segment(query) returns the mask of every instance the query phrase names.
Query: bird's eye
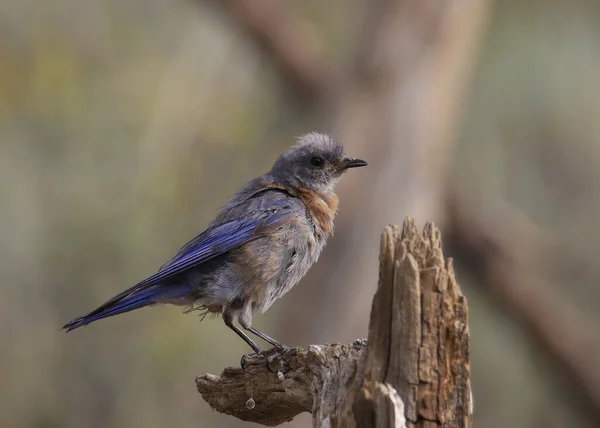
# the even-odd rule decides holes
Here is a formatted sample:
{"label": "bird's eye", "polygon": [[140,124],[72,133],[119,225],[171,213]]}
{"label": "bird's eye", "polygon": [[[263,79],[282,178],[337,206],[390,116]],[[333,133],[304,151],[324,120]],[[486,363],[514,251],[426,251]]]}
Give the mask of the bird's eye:
{"label": "bird's eye", "polygon": [[315,156],[311,158],[310,162],[312,166],[318,167],[322,166],[324,163],[324,162],[323,158],[316,156]]}

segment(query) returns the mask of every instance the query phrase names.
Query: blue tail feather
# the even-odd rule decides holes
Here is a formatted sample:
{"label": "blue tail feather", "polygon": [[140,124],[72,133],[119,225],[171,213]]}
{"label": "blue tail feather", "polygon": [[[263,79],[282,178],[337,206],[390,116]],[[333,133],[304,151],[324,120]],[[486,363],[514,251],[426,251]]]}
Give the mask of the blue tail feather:
{"label": "blue tail feather", "polygon": [[101,307],[85,315],[76,318],[66,323],[63,327],[67,332],[89,324],[95,321],[130,311],[157,303],[158,291],[156,287],[143,290],[136,293],[126,296],[119,300],[110,304],[105,307]]}

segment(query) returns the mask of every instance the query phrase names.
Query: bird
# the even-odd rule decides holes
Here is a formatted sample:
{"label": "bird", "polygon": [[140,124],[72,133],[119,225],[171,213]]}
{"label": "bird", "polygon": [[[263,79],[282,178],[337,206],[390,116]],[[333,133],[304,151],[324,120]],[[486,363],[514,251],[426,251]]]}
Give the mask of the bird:
{"label": "bird", "polygon": [[366,166],[366,161],[346,156],[342,143],[327,134],[312,132],[297,138],[296,144],[279,155],[268,172],[251,180],[239,189],[221,209],[205,230],[186,244],[154,274],[113,297],[95,309],[66,323],[62,328],[68,332],[99,320],[157,304],[171,304],[185,307],[189,310],[200,310],[203,315],[221,315],[225,325],[247,343],[257,355],[262,350],[246,333],[251,333],[281,351],[287,349],[286,345],[253,327],[252,318],[254,312],[263,313],[278,299],[296,285],[318,259],[329,237],[333,234],[334,220],[338,207],[335,186],[348,169]]}

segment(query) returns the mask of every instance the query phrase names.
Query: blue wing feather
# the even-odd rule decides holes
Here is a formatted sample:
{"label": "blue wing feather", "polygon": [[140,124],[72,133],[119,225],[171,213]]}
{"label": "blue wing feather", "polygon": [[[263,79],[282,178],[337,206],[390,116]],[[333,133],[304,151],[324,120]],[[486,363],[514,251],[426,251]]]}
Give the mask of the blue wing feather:
{"label": "blue wing feather", "polygon": [[286,215],[290,212],[287,199],[282,198],[274,201],[269,201],[269,209],[262,210],[258,206],[258,211],[263,213],[259,217],[238,219],[210,228],[190,241],[180,249],[175,256],[161,267],[161,271],[176,262],[195,252],[213,244],[218,244],[227,233],[238,233],[243,236],[246,228],[255,228],[262,225],[262,227],[282,221],[282,216]]}

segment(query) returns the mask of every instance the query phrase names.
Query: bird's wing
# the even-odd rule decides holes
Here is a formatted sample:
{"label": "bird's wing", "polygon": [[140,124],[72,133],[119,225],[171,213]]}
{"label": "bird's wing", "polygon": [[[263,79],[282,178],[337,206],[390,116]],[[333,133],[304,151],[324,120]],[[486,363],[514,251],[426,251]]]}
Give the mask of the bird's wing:
{"label": "bird's wing", "polygon": [[[220,225],[210,227],[205,231],[191,240],[186,244],[168,261],[160,268],[159,272],[169,268],[172,265],[208,246],[213,245],[217,246],[214,250],[218,250],[218,246],[221,242],[222,238],[228,238],[228,234],[234,235],[243,241],[238,244],[233,243],[232,247],[220,253],[215,255],[215,257],[246,242],[242,237],[249,233],[255,238],[262,236],[268,231],[278,227],[285,222],[282,221],[284,217],[292,214],[296,200],[291,199],[288,197],[280,197],[276,199],[267,199],[261,200],[250,209],[245,217],[241,218],[229,218]],[[270,229],[263,229],[270,226]]]}
{"label": "bird's wing", "polygon": [[285,200],[279,200],[268,209],[257,212],[252,212],[252,216],[233,220],[211,227],[186,244],[179,252],[156,273],[105,302],[98,310],[114,303],[131,294],[150,287],[164,280],[228,252],[248,242],[264,236],[286,224],[293,222],[296,216],[297,210],[293,204],[285,203]]}

